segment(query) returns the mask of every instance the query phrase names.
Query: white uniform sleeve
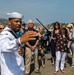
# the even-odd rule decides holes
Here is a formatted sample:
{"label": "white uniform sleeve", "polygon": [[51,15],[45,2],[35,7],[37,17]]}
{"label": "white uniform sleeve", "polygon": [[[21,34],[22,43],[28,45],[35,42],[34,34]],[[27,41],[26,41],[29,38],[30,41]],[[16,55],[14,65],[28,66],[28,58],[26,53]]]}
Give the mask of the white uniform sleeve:
{"label": "white uniform sleeve", "polygon": [[18,50],[21,44],[19,43],[20,39],[19,38],[17,39],[12,37],[12,35],[10,38],[10,35],[0,35],[0,44],[1,52],[12,52]]}

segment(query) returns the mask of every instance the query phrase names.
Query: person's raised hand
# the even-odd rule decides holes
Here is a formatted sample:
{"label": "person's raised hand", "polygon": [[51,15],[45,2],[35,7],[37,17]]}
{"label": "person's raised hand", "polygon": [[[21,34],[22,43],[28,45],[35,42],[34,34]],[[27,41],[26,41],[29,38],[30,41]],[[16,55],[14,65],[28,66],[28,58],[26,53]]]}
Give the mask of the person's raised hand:
{"label": "person's raised hand", "polygon": [[38,36],[36,32],[32,31],[27,31],[27,33],[26,31],[24,35],[23,33],[23,35],[20,39],[21,44],[22,43],[25,43],[30,40],[35,40],[36,38],[34,37]]}

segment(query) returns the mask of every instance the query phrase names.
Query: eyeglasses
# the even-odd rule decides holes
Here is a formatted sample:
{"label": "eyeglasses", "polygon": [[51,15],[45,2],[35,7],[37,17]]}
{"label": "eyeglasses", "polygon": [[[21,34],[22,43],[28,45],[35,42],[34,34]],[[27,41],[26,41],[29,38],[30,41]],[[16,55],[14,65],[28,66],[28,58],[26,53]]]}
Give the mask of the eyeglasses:
{"label": "eyeglasses", "polygon": [[27,23],[30,24],[35,24],[33,23]]}

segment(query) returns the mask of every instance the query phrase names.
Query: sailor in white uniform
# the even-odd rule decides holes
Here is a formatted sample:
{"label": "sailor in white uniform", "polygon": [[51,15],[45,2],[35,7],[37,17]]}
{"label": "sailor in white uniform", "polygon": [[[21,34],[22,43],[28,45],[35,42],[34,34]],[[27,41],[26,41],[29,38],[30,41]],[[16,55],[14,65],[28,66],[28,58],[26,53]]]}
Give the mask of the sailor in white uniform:
{"label": "sailor in white uniform", "polygon": [[24,75],[24,62],[23,58],[19,53],[21,45],[27,41],[31,40],[34,39],[32,40],[36,39],[32,37],[37,35],[35,34],[37,33],[29,32],[25,33],[22,37],[18,38],[15,33],[15,32],[20,30],[21,25],[21,21],[23,17],[22,14],[21,14],[17,12],[12,12],[14,13],[9,13],[7,14],[9,18],[8,23],[8,27],[5,28],[0,34],[0,47],[1,57],[0,55],[1,61],[1,75]]}

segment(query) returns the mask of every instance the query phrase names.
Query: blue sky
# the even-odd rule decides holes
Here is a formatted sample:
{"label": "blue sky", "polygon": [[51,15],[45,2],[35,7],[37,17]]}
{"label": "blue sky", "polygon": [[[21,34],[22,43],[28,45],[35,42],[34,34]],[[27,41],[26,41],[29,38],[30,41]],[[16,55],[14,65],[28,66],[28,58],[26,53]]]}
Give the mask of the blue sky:
{"label": "blue sky", "polygon": [[37,18],[44,24],[48,24],[52,23],[56,21],[68,23],[70,23],[74,22],[74,0],[0,0],[0,18],[7,18],[7,17],[6,13],[11,12],[17,11],[18,12],[23,14],[24,15],[24,19],[22,19],[26,22],[30,19],[34,20],[34,22],[37,22],[36,18]]}

